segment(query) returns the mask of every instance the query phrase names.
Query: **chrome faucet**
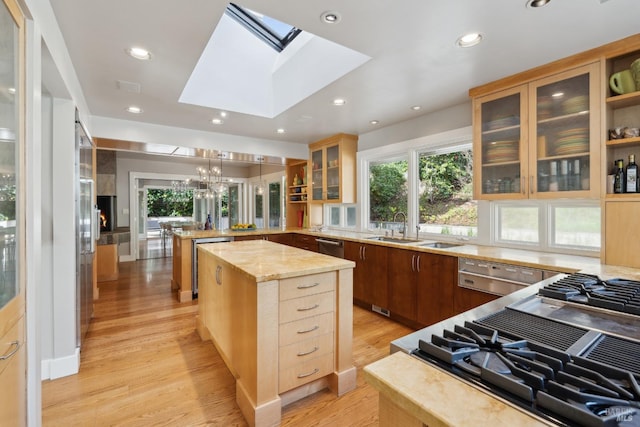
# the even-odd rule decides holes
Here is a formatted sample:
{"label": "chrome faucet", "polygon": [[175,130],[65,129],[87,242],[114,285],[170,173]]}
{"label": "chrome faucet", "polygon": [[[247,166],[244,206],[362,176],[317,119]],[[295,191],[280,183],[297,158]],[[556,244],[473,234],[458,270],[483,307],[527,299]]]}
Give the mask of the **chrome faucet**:
{"label": "chrome faucet", "polygon": [[403,225],[402,234],[403,238],[406,238],[407,220],[406,215],[404,212],[398,211],[400,212],[396,212],[393,217],[393,222],[396,222],[396,219],[398,215],[402,214],[404,221],[403,220]]}

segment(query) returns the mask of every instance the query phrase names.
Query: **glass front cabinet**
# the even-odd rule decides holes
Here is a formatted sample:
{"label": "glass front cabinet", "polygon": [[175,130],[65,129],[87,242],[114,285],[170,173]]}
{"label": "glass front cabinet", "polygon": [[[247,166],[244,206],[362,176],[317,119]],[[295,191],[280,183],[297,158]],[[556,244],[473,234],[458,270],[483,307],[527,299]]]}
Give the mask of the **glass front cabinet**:
{"label": "glass front cabinet", "polygon": [[473,102],[474,116],[474,196],[478,199],[565,198],[570,197],[592,198],[599,197],[599,146],[600,124],[599,63],[594,63],[501,91],[475,98]]}
{"label": "glass front cabinet", "polygon": [[352,135],[339,134],[310,145],[310,160],[309,164],[311,183],[311,202],[323,202],[346,203],[355,202],[355,155],[357,147],[357,137]]}

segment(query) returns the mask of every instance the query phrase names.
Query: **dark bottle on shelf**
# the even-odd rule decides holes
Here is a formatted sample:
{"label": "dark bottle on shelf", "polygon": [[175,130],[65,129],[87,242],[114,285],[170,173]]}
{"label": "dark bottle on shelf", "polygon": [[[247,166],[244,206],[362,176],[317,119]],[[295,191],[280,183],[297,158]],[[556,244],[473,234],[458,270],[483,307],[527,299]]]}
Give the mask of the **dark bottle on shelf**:
{"label": "dark bottle on shelf", "polygon": [[614,193],[624,193],[624,187],[625,179],[624,172],[623,161],[624,160],[620,159],[616,161],[617,165],[617,169],[615,173],[614,182]]}
{"label": "dark bottle on shelf", "polygon": [[205,223],[204,229],[207,230],[211,230],[212,228],[212,223],[211,214],[208,214],[207,217],[207,219]]}
{"label": "dark bottle on shelf", "polygon": [[626,168],[625,175],[626,179],[626,183],[625,192],[628,193],[635,193],[639,192],[638,181],[638,167],[635,161],[635,157],[632,153],[629,157],[629,162]]}

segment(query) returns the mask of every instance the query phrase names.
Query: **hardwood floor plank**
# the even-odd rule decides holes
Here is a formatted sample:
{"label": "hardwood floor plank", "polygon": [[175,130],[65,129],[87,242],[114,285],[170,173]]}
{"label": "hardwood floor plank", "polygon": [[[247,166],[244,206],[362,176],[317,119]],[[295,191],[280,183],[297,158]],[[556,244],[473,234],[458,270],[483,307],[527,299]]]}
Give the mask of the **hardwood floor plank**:
{"label": "hardwood floor plank", "polygon": [[[95,303],[94,316],[81,353],[81,367],[78,375],[43,382],[43,426],[247,426],[235,401],[235,381],[211,342],[203,342],[195,330],[195,317],[197,313],[197,300],[180,304],[171,291],[171,258],[159,258],[120,264],[120,280],[100,283],[100,300]],[[357,389],[338,398],[326,389],[283,408],[282,426],[362,426],[377,425],[378,396],[376,391],[365,383],[361,371],[362,367],[388,354],[390,341],[412,331],[386,318],[354,306],[354,336],[353,359],[358,370]]]}

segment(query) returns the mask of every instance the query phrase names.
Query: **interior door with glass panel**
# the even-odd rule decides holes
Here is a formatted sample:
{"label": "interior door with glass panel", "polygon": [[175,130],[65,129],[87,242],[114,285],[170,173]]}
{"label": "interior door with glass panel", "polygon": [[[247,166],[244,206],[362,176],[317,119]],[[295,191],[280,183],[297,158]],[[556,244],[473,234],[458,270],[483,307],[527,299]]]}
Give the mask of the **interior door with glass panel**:
{"label": "interior door with glass panel", "polygon": [[269,194],[268,203],[268,211],[269,215],[268,222],[269,220],[268,227],[280,227],[282,219],[282,202],[283,198],[282,189],[282,183],[278,181],[274,182],[270,182],[268,185]]}

